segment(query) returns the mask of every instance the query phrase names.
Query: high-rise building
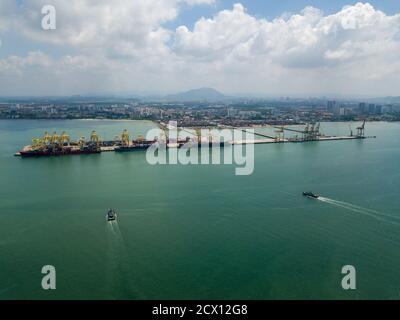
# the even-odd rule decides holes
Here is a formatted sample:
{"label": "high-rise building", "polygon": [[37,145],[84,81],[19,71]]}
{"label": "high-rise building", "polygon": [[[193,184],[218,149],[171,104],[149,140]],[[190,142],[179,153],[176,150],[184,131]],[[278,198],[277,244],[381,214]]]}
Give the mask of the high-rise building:
{"label": "high-rise building", "polygon": [[369,104],[368,109],[368,113],[371,114],[375,114],[375,104]]}
{"label": "high-rise building", "polygon": [[363,103],[359,103],[358,108],[359,115],[360,114],[365,114],[366,112],[366,103],[362,102]]}
{"label": "high-rise building", "polygon": [[336,108],[336,101],[328,101],[327,104],[327,112],[332,113],[334,113],[334,111]]}
{"label": "high-rise building", "polygon": [[390,105],[385,105],[387,106],[383,106],[382,109],[382,113],[387,114],[391,114],[393,111],[393,107]]}

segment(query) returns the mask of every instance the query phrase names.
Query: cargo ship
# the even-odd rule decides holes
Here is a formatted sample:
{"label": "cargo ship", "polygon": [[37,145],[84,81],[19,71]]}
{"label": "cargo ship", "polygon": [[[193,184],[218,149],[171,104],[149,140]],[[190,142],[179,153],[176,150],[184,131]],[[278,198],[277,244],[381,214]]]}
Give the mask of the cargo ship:
{"label": "cargo ship", "polygon": [[115,147],[114,151],[117,152],[128,152],[135,151],[146,150],[152,145],[157,142],[155,141],[142,141],[140,142],[135,142],[130,145],[126,145],[120,146]]}
{"label": "cargo ship", "polygon": [[32,144],[23,148],[23,149],[14,155],[25,158],[32,157],[50,157],[72,155],[97,154],[103,151],[114,151],[119,153],[146,150],[156,143],[159,147],[172,148],[202,147],[207,146],[211,147],[216,146],[224,147],[228,143],[222,142],[203,141],[201,142],[189,140],[189,138],[185,139],[146,140],[142,135],[139,135],[136,140],[131,140],[128,132],[125,128],[121,136],[116,136],[114,140],[106,141],[102,141],[97,135],[96,131],[91,131],[90,140],[86,141],[85,137],[80,137],[79,141],[71,141],[70,137],[64,131],[60,136],[55,132],[51,135],[45,132],[43,137],[32,139]]}
{"label": "cargo ship", "polygon": [[95,131],[91,132],[90,141],[86,142],[84,137],[81,137],[78,142],[71,142],[69,136],[64,131],[60,136],[55,132],[50,136],[46,131],[42,138],[36,138],[32,139],[32,145],[27,146],[15,154],[15,156],[19,156],[24,158],[33,157],[49,157],[71,155],[93,154],[97,154],[101,152],[101,149],[99,143],[99,139]]}
{"label": "cargo ship", "polygon": [[99,153],[102,151],[96,147],[86,146],[82,148],[76,147],[67,147],[59,149],[44,148],[34,149],[30,146],[28,146],[23,149],[14,155],[27,158],[30,157],[48,157],[57,156],[72,155],[95,154]]}

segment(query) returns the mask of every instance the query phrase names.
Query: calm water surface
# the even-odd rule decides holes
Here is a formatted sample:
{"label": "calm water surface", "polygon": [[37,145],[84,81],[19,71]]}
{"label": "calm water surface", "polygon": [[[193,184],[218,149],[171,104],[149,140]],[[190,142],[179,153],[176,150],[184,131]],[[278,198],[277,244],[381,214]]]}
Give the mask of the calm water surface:
{"label": "calm water surface", "polygon": [[[96,129],[102,138],[111,139],[126,127],[133,137],[155,127],[151,122],[89,121],[0,121],[0,299],[86,299],[318,299],[400,298],[400,123],[367,123],[367,135],[376,135],[377,139],[296,144],[260,145],[255,146],[255,173],[250,176],[234,176],[234,166],[149,166],[143,152],[125,154],[107,153],[92,155],[42,159],[23,159],[12,157],[18,149],[28,144],[33,136],[41,136],[46,129],[50,132],[66,130],[74,138],[89,136],[91,130]],[[357,291],[348,292],[341,290],[341,267],[349,263],[357,268]],[[57,268],[57,290],[49,292],[41,289],[41,267],[48,264]],[[321,131],[331,134],[348,134],[348,123],[323,123]],[[119,214],[118,223],[107,224],[104,217],[109,206],[115,208]],[[307,189],[327,197],[326,201],[313,201],[300,196]]]}

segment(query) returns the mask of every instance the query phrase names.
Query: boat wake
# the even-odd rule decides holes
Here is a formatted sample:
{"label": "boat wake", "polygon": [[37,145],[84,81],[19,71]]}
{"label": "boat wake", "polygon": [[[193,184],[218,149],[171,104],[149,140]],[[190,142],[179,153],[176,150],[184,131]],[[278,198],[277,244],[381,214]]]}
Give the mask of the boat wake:
{"label": "boat wake", "polygon": [[115,238],[115,239],[123,245],[124,241],[117,221],[109,221],[108,223],[109,229],[111,232],[111,233]]}
{"label": "boat wake", "polygon": [[106,223],[107,245],[107,267],[106,274],[108,291],[113,295],[118,296],[121,285],[121,279],[119,279],[121,275],[123,265],[124,253],[124,243],[123,238],[118,225],[117,221],[110,221]]}
{"label": "boat wake", "polygon": [[318,200],[328,204],[342,208],[350,211],[369,216],[380,221],[394,224],[399,225],[400,225],[400,216],[396,216],[371,209],[366,208],[349,203],[328,198],[319,196]]}
{"label": "boat wake", "polygon": [[131,269],[128,262],[128,256],[124,239],[117,220],[106,222],[107,246],[107,262],[106,281],[109,294],[112,298],[119,299],[128,297],[135,298],[142,298],[140,293],[134,288],[138,288],[132,281]]}

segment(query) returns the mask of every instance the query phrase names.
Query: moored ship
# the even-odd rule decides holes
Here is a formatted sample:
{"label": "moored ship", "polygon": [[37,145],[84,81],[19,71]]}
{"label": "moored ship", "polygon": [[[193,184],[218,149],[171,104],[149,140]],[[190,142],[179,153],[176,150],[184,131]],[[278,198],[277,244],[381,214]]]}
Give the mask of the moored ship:
{"label": "moored ship", "polygon": [[130,142],[129,134],[127,130],[124,130],[121,136],[121,144],[115,148],[115,152],[129,152],[134,151],[145,150],[147,149],[157,141],[151,141],[145,140],[143,136],[138,136],[137,140],[131,141]]}
{"label": "moored ship", "polygon": [[54,156],[73,155],[92,154],[96,154],[101,152],[99,148],[93,147],[87,147],[81,148],[77,147],[73,147],[58,149],[53,149],[49,148],[43,149],[33,149],[29,146],[15,154],[16,156],[27,157],[49,157]]}
{"label": "moored ship", "polygon": [[139,143],[134,143],[128,146],[119,146],[115,148],[115,152],[127,152],[134,151],[145,150],[147,149],[157,141],[143,141]]}
{"label": "moored ship", "polygon": [[25,157],[48,157],[70,155],[95,154],[100,153],[101,149],[99,145],[99,139],[95,131],[92,131],[90,141],[86,142],[84,137],[81,137],[79,141],[75,143],[71,143],[69,135],[64,132],[59,136],[55,131],[53,135],[49,135],[46,131],[42,138],[36,138],[32,139],[32,145],[27,146],[15,154],[16,156]]}

